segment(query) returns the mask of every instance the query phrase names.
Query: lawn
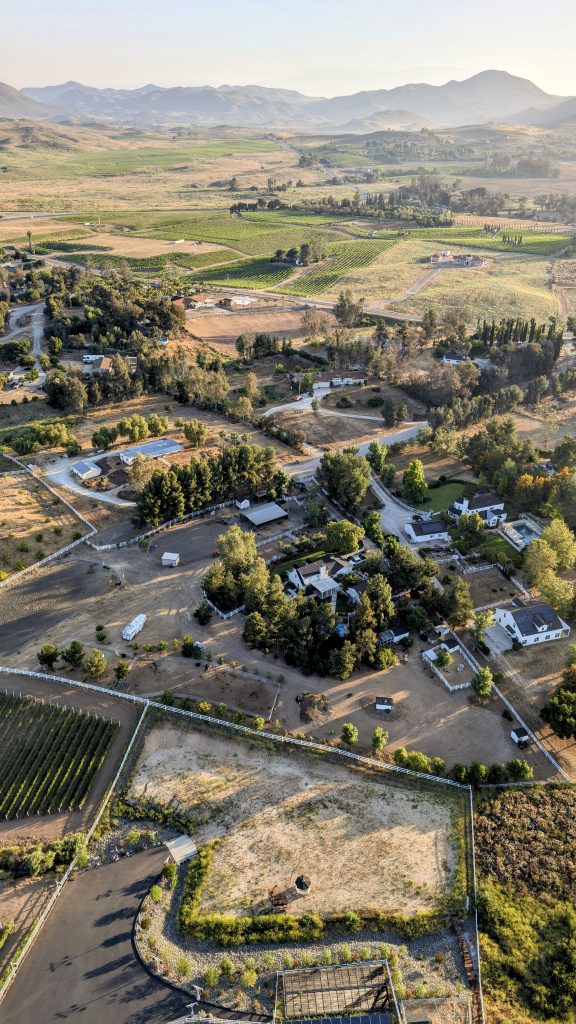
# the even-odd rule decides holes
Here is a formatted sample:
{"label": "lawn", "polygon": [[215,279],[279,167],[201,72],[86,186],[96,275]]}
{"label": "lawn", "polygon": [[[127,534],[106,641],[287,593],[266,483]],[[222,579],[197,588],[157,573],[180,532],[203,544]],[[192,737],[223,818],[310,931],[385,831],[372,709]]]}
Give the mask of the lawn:
{"label": "lawn", "polygon": [[420,505],[418,505],[418,509],[427,510],[432,510],[435,512],[442,512],[446,510],[450,504],[463,497],[474,493],[475,489],[474,485],[459,481],[448,481],[438,487],[429,489],[427,501]]}

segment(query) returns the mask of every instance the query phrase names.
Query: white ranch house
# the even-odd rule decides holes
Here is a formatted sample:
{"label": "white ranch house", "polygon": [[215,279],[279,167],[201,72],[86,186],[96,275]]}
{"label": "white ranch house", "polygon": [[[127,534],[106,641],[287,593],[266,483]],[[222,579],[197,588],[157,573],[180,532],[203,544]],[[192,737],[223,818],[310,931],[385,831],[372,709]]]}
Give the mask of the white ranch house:
{"label": "white ranch house", "polygon": [[342,587],[339,577],[343,576],[352,572],[351,566],[343,560],[336,558],[324,558],[317,561],[291,568],[286,576],[296,589],[302,591],[310,587],[314,592],[313,596],[322,599],[335,599]]}
{"label": "white ranch house", "polygon": [[516,599],[510,608],[496,608],[495,613],[496,623],[503,628],[510,638],[523,646],[529,646],[561,639],[569,637],[571,631],[569,625],[561,619],[554,609],[546,603],[536,602],[524,603],[520,599]]}
{"label": "white ranch house", "polygon": [[457,521],[462,515],[478,514],[487,527],[494,527],[506,520],[507,515],[504,511],[504,502],[494,492],[482,491],[469,498],[465,497],[454,501],[447,509],[449,516]]}

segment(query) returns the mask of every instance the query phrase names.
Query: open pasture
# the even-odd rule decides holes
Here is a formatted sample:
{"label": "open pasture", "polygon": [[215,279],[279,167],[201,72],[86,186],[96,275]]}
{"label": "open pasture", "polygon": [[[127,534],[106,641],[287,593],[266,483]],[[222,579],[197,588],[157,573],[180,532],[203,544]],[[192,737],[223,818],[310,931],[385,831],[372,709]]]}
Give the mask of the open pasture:
{"label": "open pasture", "polygon": [[174,800],[189,808],[197,820],[195,838],[198,843],[220,838],[202,896],[200,911],[240,915],[267,898],[270,888],[292,886],[297,875],[303,872],[312,878],[311,894],[291,905],[291,914],[316,912],[322,915],[350,910],[359,912],[371,909],[409,914],[434,908],[453,883],[457,860],[451,837],[454,813],[460,805],[459,795],[439,787],[434,793],[400,787],[382,774],[362,775],[332,762],[326,765],[295,752],[253,746],[224,737],[161,727],[149,733],[133,777],[131,794],[164,803]]}
{"label": "open pasture", "polygon": [[0,816],[9,819],[32,815],[49,814],[63,809],[74,810],[83,807],[95,778],[103,763],[117,727],[115,723],[93,715],[37,700],[25,699],[0,692]]}

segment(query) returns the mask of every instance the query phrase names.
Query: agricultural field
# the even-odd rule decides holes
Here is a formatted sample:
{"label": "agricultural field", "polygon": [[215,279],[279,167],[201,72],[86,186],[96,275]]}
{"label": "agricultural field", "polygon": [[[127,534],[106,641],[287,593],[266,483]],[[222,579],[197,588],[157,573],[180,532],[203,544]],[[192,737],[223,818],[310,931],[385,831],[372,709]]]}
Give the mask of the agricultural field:
{"label": "agricultural field", "polygon": [[[531,228],[512,231],[503,230],[493,236],[482,229],[456,225],[450,228],[418,228],[410,231],[410,236],[416,238],[462,249],[477,248],[495,252],[518,254],[526,253],[545,257],[553,255],[566,248],[573,241],[574,235],[567,233],[535,230]],[[522,234],[522,246],[504,241],[502,235],[511,234]]]}
{"label": "agricultural field", "polygon": [[289,294],[312,296],[323,293],[333,286],[345,275],[368,266],[379,256],[395,244],[394,239],[339,242],[328,247],[325,260],[310,270],[306,270],[298,279],[282,288],[282,292]]}
{"label": "agricultural field", "polygon": [[189,280],[200,283],[249,289],[259,289],[274,288],[293,273],[293,268],[285,263],[273,263],[270,258],[254,258],[227,264],[222,267],[200,270],[190,275]]}
{"label": "agricultural field", "polygon": [[71,810],[82,809],[117,728],[116,724],[99,717],[41,701],[0,693],[0,817],[12,819],[34,814],[51,814],[66,808]]}
{"label": "agricultural field", "polygon": [[68,544],[87,532],[85,524],[75,517],[63,503],[39,483],[25,474],[9,474],[2,477],[0,488],[0,578],[31,565]]}
{"label": "agricultural field", "polygon": [[435,908],[454,886],[459,859],[452,835],[458,821],[459,796],[441,788],[431,794],[404,789],[383,775],[361,776],[340,765],[319,763],[297,754],[251,746],[230,738],[161,727],[149,733],[133,776],[130,796],[165,804],[175,800],[191,811],[196,821],[195,839],[199,845],[218,838],[219,842],[201,899],[200,912],[237,916],[266,899],[270,888],[290,886],[301,871],[313,878],[313,888],[306,900],[294,906],[292,914],[312,912],[323,916],[353,910],[360,913],[372,910],[409,915]]}
{"label": "agricultural field", "polygon": [[[341,239],[341,233],[332,228],[334,217],[312,215],[289,211],[269,211],[230,215],[228,209],[220,211],[202,211],[186,210],[179,213],[102,213],[101,222],[116,230],[129,228],[146,238],[176,241],[181,239],[211,242],[227,246],[247,255],[272,255],[279,248],[287,249],[307,242],[322,245]],[[228,205],[233,199],[233,194],[228,199]]]}
{"label": "agricultural field", "polygon": [[98,270],[104,267],[121,268],[127,265],[129,269],[137,273],[157,273],[167,270],[177,268],[193,271],[238,260],[238,254],[224,248],[220,248],[195,254],[182,252],[173,252],[145,257],[138,257],[122,256],[114,253],[108,254],[94,253],[94,249],[86,247],[80,252],[61,257],[66,262],[81,265],[90,265]]}

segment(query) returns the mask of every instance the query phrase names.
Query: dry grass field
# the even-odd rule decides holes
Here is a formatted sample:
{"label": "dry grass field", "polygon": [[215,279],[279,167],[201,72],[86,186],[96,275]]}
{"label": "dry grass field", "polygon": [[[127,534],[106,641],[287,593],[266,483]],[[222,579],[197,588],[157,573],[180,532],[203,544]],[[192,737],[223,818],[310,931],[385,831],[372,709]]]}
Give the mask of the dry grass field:
{"label": "dry grass field", "polygon": [[556,691],[560,683],[570,643],[570,638],[538,647],[528,648],[499,655],[497,659],[497,667],[506,674],[501,688],[505,695],[511,700],[530,727],[572,777],[576,778],[576,741],[559,739],[542,721],[539,714],[542,707]]}
{"label": "dry grass field", "polygon": [[449,889],[457,862],[451,839],[453,802],[439,790],[433,797],[396,787],[383,777],[360,776],[346,767],[314,761],[294,753],[268,750],[218,736],[161,727],[148,734],[132,782],[132,794],[167,803],[172,799],[190,808],[199,821],[194,837],[198,844],[217,837],[221,839],[201,902],[201,910],[241,914],[265,898],[273,886],[289,887],[301,871],[312,877],[313,886],[308,898],[292,905],[292,912],[330,913],[374,908],[410,914],[432,908]]}
{"label": "dry grass field", "polygon": [[455,311],[467,322],[475,323],[477,318],[534,317],[542,321],[560,312],[558,299],[552,290],[549,272],[549,263],[544,259],[532,256],[500,256],[490,260],[483,268],[476,270],[448,270],[438,275],[422,290],[399,305],[395,302],[392,307],[420,315],[432,306],[440,316]]}
{"label": "dry grass field", "polygon": [[87,533],[84,524],[73,516],[66,506],[41,485],[27,475],[3,475],[0,485],[0,575],[10,573],[31,565],[55,551],[61,549],[71,542],[75,533]]}

